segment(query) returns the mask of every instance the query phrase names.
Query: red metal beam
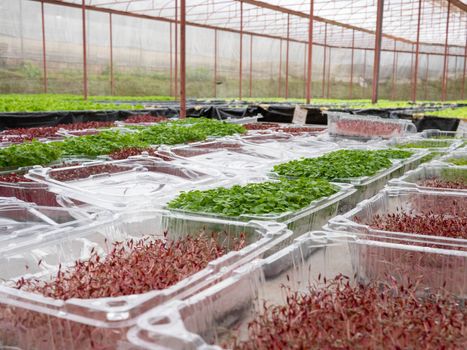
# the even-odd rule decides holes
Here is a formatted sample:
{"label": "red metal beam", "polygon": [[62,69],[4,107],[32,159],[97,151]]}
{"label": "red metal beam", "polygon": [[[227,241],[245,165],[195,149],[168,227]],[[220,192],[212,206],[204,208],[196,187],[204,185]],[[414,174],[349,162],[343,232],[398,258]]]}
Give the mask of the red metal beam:
{"label": "red metal beam", "polygon": [[249,84],[249,96],[251,99],[252,95],[252,75],[253,57],[253,35],[250,35],[250,61]]}
{"label": "red metal beam", "polygon": [[281,73],[282,67],[282,39],[280,39],[280,47],[279,64],[278,82],[278,97],[282,96],[281,95],[281,81],[282,71]]}
{"label": "red metal beam", "polygon": [[186,0],[181,0],[180,15],[180,26],[181,24],[180,33],[180,49],[181,53],[180,62],[180,118],[186,118]]}
{"label": "red metal beam", "polygon": [[306,89],[306,103],[309,104],[311,99],[312,89],[312,57],[313,35],[314,12],[314,0],[310,0],[310,11],[308,19],[309,19],[308,30],[308,50],[307,54],[308,58],[307,76]]}
{"label": "red metal beam", "polygon": [[445,38],[444,59],[443,69],[442,86],[442,101],[445,101],[447,97],[447,86],[448,54],[448,46],[449,32],[450,12],[451,6],[450,8],[451,3],[449,2],[448,1],[448,6],[446,24]]}
{"label": "red metal beam", "polygon": [[174,75],[175,99],[177,99],[179,95],[178,84],[178,22],[179,24],[178,17],[178,0],[175,0],[175,39],[174,37],[175,45],[175,63],[174,61],[175,68]]}
{"label": "red metal beam", "polygon": [[214,79],[213,83],[214,93],[214,97],[217,98],[217,55],[218,47],[217,49],[218,41],[218,35],[217,30],[214,30]]}
{"label": "red metal beam", "polygon": [[429,54],[427,54],[427,58],[425,74],[425,78],[424,95],[424,99],[427,100],[427,90],[428,80],[429,62]]}
{"label": "red metal beam", "polygon": [[44,93],[48,93],[48,86],[47,69],[46,48],[46,42],[45,25],[44,4],[44,2],[41,2],[41,16],[42,36],[42,48],[43,68],[43,83]]}
{"label": "red metal beam", "polygon": [[349,99],[352,99],[353,95],[353,82],[354,64],[354,52],[355,34],[355,30],[352,30],[352,39],[351,58],[351,65],[350,80],[350,84],[349,89],[350,87],[349,95]]}
{"label": "red metal beam", "polygon": [[88,86],[87,65],[87,48],[86,27],[86,9],[85,0],[82,0],[82,35],[83,41],[82,39],[83,51],[83,96],[86,101],[88,97]]}
{"label": "red metal beam", "polygon": [[112,13],[109,13],[109,36],[110,62],[110,87],[111,95],[113,96],[115,92],[114,79],[113,55],[113,28]]}
{"label": "red metal beam", "polygon": [[326,68],[326,61],[327,55],[326,57],[327,51],[327,23],[325,23],[325,27],[324,44],[323,66],[322,83],[322,93],[321,95],[323,99],[325,96],[325,86]]}
{"label": "red metal beam", "polygon": [[422,0],[419,0],[418,16],[417,25],[417,34],[416,41],[415,64],[415,68],[413,74],[412,98],[412,102],[416,102],[417,96],[417,91],[418,73],[419,57],[420,35],[421,14],[422,12]]}
{"label": "red metal beam", "polygon": [[242,88],[243,68],[243,1],[240,1],[240,48],[239,77],[239,100],[242,100]]}
{"label": "red metal beam", "polygon": [[378,100],[379,78],[380,62],[381,55],[382,33],[383,18],[384,4],[384,0],[378,0],[377,3],[376,34],[375,32],[375,45],[374,60],[373,69],[372,92],[372,103],[376,103]]}
{"label": "red metal beam", "polygon": [[303,70],[303,96],[306,100],[306,95],[307,77],[307,44],[304,44],[304,51]]}
{"label": "red metal beam", "polygon": [[394,40],[393,59],[392,79],[391,94],[391,99],[394,100],[395,98],[395,86],[396,76],[397,58],[397,50],[396,52],[397,41]]}
{"label": "red metal beam", "polygon": [[330,88],[331,80],[330,82],[331,68],[331,62],[332,48],[329,48],[328,66],[327,77],[327,87],[326,98],[328,98],[329,100],[330,94]]}
{"label": "red metal beam", "polygon": [[289,49],[290,29],[290,14],[288,14],[287,17],[287,32],[286,51],[286,58],[285,77],[285,99],[288,99],[288,94],[289,74]]}
{"label": "red metal beam", "polygon": [[466,38],[466,42],[464,55],[463,72],[462,84],[461,91],[461,99],[464,99],[465,83],[466,72],[467,64],[467,36]]}

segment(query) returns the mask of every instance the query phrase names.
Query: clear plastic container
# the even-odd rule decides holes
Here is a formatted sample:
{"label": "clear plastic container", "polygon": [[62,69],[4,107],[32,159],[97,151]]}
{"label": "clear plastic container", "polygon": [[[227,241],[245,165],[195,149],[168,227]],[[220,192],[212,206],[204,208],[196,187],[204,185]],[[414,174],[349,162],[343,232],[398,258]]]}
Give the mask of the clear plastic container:
{"label": "clear plastic container", "polygon": [[[395,187],[404,187],[421,189],[435,191],[442,191],[467,192],[467,167],[457,167],[441,164],[434,163],[422,166],[414,170],[410,171],[400,178],[390,180],[388,184]],[[436,180],[446,182],[464,183],[465,189],[443,187],[437,186],[435,187],[422,183],[428,180]],[[442,183],[438,184],[442,186]]]}
{"label": "clear plastic container", "polygon": [[339,136],[364,139],[381,138],[388,139],[396,136],[400,136],[417,132],[415,125],[411,122],[407,120],[395,119],[387,119],[371,116],[360,116],[339,112],[326,112],[328,119],[328,131],[331,136]]}
{"label": "clear plastic container", "polygon": [[418,150],[423,149],[427,150],[431,152],[438,152],[442,153],[449,152],[454,150],[462,145],[463,141],[459,139],[428,139],[420,137],[418,135],[413,137],[397,138],[389,141],[388,146],[391,147],[399,147],[403,149],[414,150]]}
{"label": "clear plastic container", "polygon": [[460,159],[467,159],[467,149],[465,150],[457,150],[453,152],[448,153],[438,159],[438,161],[450,166],[463,167],[467,167],[467,165],[458,165],[451,162],[451,160]]}
{"label": "clear plastic container", "polygon": [[[141,210],[118,215],[117,220],[89,229],[82,228],[78,231],[63,232],[60,239],[11,250],[5,249],[0,258],[0,344],[17,346],[25,350],[32,349],[110,349],[125,348],[127,329],[136,323],[137,318],[149,310],[173,299],[184,299],[230,276],[233,270],[282,247],[282,242],[288,239],[291,234],[283,225],[276,223],[229,223],[212,220],[204,220],[205,228],[202,232],[194,230],[201,224],[197,218],[185,218],[183,226],[173,227],[173,219],[175,214],[158,210],[145,211]],[[48,279],[56,275],[58,268],[72,265],[77,260],[85,261],[93,251],[98,251],[102,259],[111,248],[113,242],[150,237],[163,239],[165,231],[169,239],[178,239],[188,232],[192,235],[201,234],[209,235],[213,232],[225,231],[226,236],[221,243],[230,251],[230,244],[238,231],[244,232],[248,245],[238,251],[232,251],[208,264],[204,269],[163,290],[153,290],[142,294],[103,298],[58,300],[14,288],[12,280],[27,278]]]}
{"label": "clear plastic container", "polygon": [[446,131],[435,129],[429,129],[422,131],[420,134],[421,137],[431,139],[462,139],[466,140],[467,138],[467,133],[464,131]]}
{"label": "clear plastic container", "polygon": [[[139,319],[137,326],[131,328],[127,335],[131,343],[143,349],[216,350],[234,334],[240,334],[240,340],[248,340],[247,326],[255,317],[263,312],[265,302],[269,305],[284,305],[288,302],[283,286],[288,286],[293,291],[305,292],[308,286],[331,279],[340,274],[348,276],[351,283],[388,282],[389,276],[406,285],[409,279],[415,280],[420,272],[417,268],[404,262],[390,261],[392,269],[388,269],[387,255],[391,253],[395,256],[415,254],[421,262],[447,262],[458,257],[442,248],[422,249],[416,246],[407,246],[395,243],[367,241],[333,232],[311,232],[300,237],[293,244],[266,259],[257,261],[238,269],[234,275],[214,286],[184,301],[174,301],[151,311]],[[449,278],[450,267],[442,265],[436,271],[435,279]],[[458,266],[465,274],[466,265]],[[383,270],[390,275],[382,274]],[[463,257],[465,263],[466,253]]]}
{"label": "clear plastic container", "polygon": [[246,222],[250,220],[273,221],[286,224],[289,229],[293,231],[295,237],[313,229],[319,229],[332,217],[336,215],[343,202],[353,195],[356,191],[352,185],[339,183],[332,183],[338,188],[338,192],[328,197],[321,198],[313,201],[306,207],[294,212],[288,212],[277,214],[265,214],[261,215],[247,214],[235,217],[226,216],[220,214],[191,212],[182,210],[172,209],[172,211],[207,218],[213,218],[225,221],[231,221]]}
{"label": "clear plastic container", "polygon": [[274,148],[269,148],[251,144],[244,142],[238,138],[224,138],[211,141],[194,143],[191,144],[171,147],[163,146],[158,149],[158,152],[172,157],[220,170],[225,173],[230,174],[241,174],[252,173],[256,175],[266,174],[269,169],[274,165],[296,157],[293,153]]}
{"label": "clear plastic container", "polygon": [[[410,233],[391,231],[386,231],[370,227],[367,223],[377,215],[391,214],[405,212],[413,215],[422,214],[446,214],[455,216],[467,214],[467,192],[430,191],[414,188],[387,187],[371,199],[361,202],[356,208],[345,214],[331,219],[325,228],[327,229],[355,234],[360,239],[376,241],[392,241],[406,246],[419,245],[421,251],[430,252],[431,247],[440,247],[453,256],[442,260],[435,259],[431,263],[428,257],[420,266],[425,284],[435,287],[445,288],[451,291],[465,295],[467,290],[467,239],[438,236],[430,234]],[[388,256],[387,270],[391,269],[390,263],[393,264],[403,260],[400,255]],[[418,263],[415,258],[410,257],[405,261],[408,265]],[[439,276],[440,270],[444,274]],[[444,273],[445,268],[448,272]]]}
{"label": "clear plastic container", "polygon": [[56,169],[37,167],[29,171],[26,177],[35,181],[47,184],[51,191],[74,200],[89,204],[91,206],[99,207],[111,210],[122,210],[137,207],[152,206],[161,207],[164,203],[163,199],[174,195],[180,191],[192,189],[206,184],[221,184],[224,178],[220,172],[212,169],[204,168],[195,164],[183,164],[175,162],[167,162],[151,156],[141,155],[118,161],[98,161],[70,167]]}
{"label": "clear plastic container", "polygon": [[290,154],[290,159],[296,159],[302,157],[311,157],[321,155],[327,152],[336,150],[340,147],[336,143],[318,140],[314,137],[306,136],[293,136],[288,133],[273,133],[242,137],[242,140],[246,143],[254,145],[260,145],[269,149],[276,149],[281,151],[285,154]]}

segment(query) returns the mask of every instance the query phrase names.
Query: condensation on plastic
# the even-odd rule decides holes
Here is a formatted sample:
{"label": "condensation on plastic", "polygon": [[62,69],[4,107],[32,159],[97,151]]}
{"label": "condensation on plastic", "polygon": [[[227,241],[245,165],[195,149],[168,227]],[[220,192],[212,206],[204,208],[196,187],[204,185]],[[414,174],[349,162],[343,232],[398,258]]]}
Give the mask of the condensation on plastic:
{"label": "condensation on plastic", "polygon": [[[458,167],[441,164],[433,163],[421,166],[414,170],[410,171],[398,179],[393,179],[388,182],[388,185],[396,187],[403,187],[414,188],[433,191],[462,192],[467,192],[467,167]],[[424,186],[418,183],[426,180],[433,180],[448,181],[461,182],[465,183],[465,189],[437,188]]]}
{"label": "condensation on plastic", "polygon": [[[56,169],[37,167],[30,170],[26,177],[34,181],[46,184],[51,191],[75,201],[79,201],[97,207],[119,211],[137,207],[144,207],[150,205],[160,208],[168,200],[182,190],[188,190],[211,184],[220,186],[226,178],[219,172],[213,169],[202,168],[195,163],[168,162],[148,155],[140,155],[123,160],[111,161],[98,161],[86,163],[81,165]],[[72,179],[57,179],[56,176],[63,176],[74,171],[86,171],[101,166],[110,166],[122,168],[118,172],[112,173],[104,172],[91,175],[84,178]]]}
{"label": "condensation on plastic", "polygon": [[421,132],[420,135],[422,138],[435,139],[462,139],[467,140],[467,132],[465,131],[460,130],[454,131],[446,131],[435,129],[428,129]]}
{"label": "condensation on plastic", "polygon": [[460,149],[455,151],[446,154],[437,160],[438,161],[446,165],[448,165],[452,167],[467,167],[467,166],[461,166],[448,162],[452,159],[458,159],[460,158],[467,159],[467,149]]}
{"label": "condensation on plastic", "polygon": [[[221,350],[219,345],[229,340],[232,335],[239,334],[241,340],[248,340],[247,324],[264,311],[264,303],[271,305],[285,305],[287,295],[284,291],[284,286],[289,287],[292,292],[305,292],[310,285],[322,285],[324,277],[328,281],[341,274],[349,277],[351,284],[387,282],[391,276],[406,286],[416,280],[421,272],[429,272],[432,279],[425,279],[427,283],[418,290],[420,294],[426,293],[423,287],[439,288],[438,281],[445,279],[451,281],[451,273],[465,272],[466,252],[458,254],[439,245],[434,245],[429,248],[422,247],[409,240],[406,244],[393,240],[371,241],[336,232],[309,232],[300,237],[291,245],[266,259],[253,262],[237,270],[235,274],[217,285],[183,301],[174,301],[163,306],[152,310],[139,319],[138,324],[128,332],[128,338],[131,343],[143,349]],[[457,263],[453,266],[446,265],[448,262]],[[464,266],[458,264],[464,261]]]}
{"label": "condensation on plastic", "polygon": [[[280,249],[291,234],[283,225],[271,222],[221,222],[217,220],[201,220],[187,216],[182,216],[164,211],[152,210],[140,210],[122,214],[112,221],[89,228],[83,227],[76,230],[63,231],[54,240],[14,249],[6,249],[1,256],[0,272],[3,281],[0,287],[0,338],[0,343],[19,346],[23,349],[50,349],[57,345],[61,349],[92,349],[99,347],[115,349],[125,340],[126,330],[136,322],[137,317],[154,307],[175,298],[182,299],[202,290],[229,276],[233,270],[265,255]],[[33,278],[46,279],[53,277],[60,267],[72,266],[76,260],[85,261],[94,250],[104,257],[110,250],[113,243],[128,239],[140,239],[147,237],[163,239],[165,231],[168,238],[176,240],[188,235],[216,232],[225,232],[228,237],[220,243],[230,250],[227,254],[209,263],[206,268],[163,290],[154,290],[138,295],[90,299],[81,299],[57,300],[14,288],[11,281],[23,278]],[[233,239],[241,233],[245,234],[247,246],[239,251],[230,251]]]}
{"label": "condensation on plastic", "polygon": [[[439,152],[443,153],[453,151],[458,148],[462,146],[463,142],[459,139],[449,140],[451,139],[428,139],[428,140],[419,134],[415,134],[412,136],[400,137],[396,137],[390,140],[386,145],[390,147],[395,147],[404,145],[404,144],[421,142],[425,143],[430,142],[433,146],[424,148],[422,148],[431,152]],[[445,143],[447,142],[450,145],[446,147],[436,147]],[[406,148],[401,148],[408,150],[420,150],[420,148],[412,148],[414,149]]]}
{"label": "condensation on plastic", "polygon": [[[346,113],[336,112],[326,112],[328,119],[328,131],[331,136],[338,136],[358,138],[365,140],[373,138],[381,138],[388,139],[397,136],[404,136],[408,134],[413,134],[417,132],[415,125],[411,122],[407,120],[391,119],[387,119],[370,116],[357,116]],[[377,127],[380,126],[385,127],[384,131],[378,133]],[[358,130],[358,124],[365,126],[366,130]],[[347,130],[345,126],[346,123],[351,123]],[[344,123],[344,128],[339,124]]]}

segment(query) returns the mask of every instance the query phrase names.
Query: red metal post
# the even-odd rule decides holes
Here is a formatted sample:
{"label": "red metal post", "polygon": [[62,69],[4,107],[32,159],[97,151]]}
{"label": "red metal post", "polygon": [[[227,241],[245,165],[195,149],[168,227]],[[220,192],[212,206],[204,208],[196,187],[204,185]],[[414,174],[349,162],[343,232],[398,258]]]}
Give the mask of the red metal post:
{"label": "red metal post", "polygon": [[280,39],[280,47],[279,64],[279,68],[278,85],[278,97],[282,96],[281,95],[281,81],[282,59],[282,39]]}
{"label": "red metal post", "polygon": [[329,98],[330,90],[330,86],[331,82],[330,79],[331,65],[331,61],[332,49],[333,48],[329,47],[328,68],[327,75],[327,87],[326,98],[330,99]]}
{"label": "red metal post", "polygon": [[448,6],[446,24],[445,39],[444,60],[443,70],[442,85],[442,100],[445,101],[447,96],[447,86],[448,54],[449,25],[450,17],[450,6],[451,4],[449,0],[448,2]]}
{"label": "red metal post", "polygon": [[304,53],[303,72],[303,83],[304,81],[303,88],[303,97],[306,98],[306,94],[307,78],[307,44],[304,44]]}
{"label": "red metal post", "polygon": [[307,54],[308,58],[307,77],[306,82],[306,103],[309,104],[311,99],[312,89],[312,57],[313,35],[313,28],[314,6],[314,0],[310,0],[309,26],[308,29],[308,50]]}
{"label": "red metal post", "polygon": [[251,99],[252,95],[252,73],[253,55],[253,35],[250,35],[250,62],[249,82],[249,96]]}
{"label": "red metal post", "polygon": [[396,99],[395,98],[395,86],[396,76],[397,58],[397,54],[396,50],[397,42],[398,41],[394,40],[393,57],[393,61],[392,78],[391,97],[392,100]]}
{"label": "red metal post", "polygon": [[88,86],[87,65],[87,48],[86,27],[86,11],[85,0],[82,0],[82,26],[83,42],[82,41],[83,48],[83,95],[85,100],[87,100],[88,96]]}
{"label": "red metal post", "polygon": [[325,24],[324,49],[323,62],[322,86],[322,93],[321,95],[323,99],[325,96],[325,86],[326,68],[326,61],[327,55],[326,57],[327,51],[327,21]]}
{"label": "red metal post", "polygon": [[178,21],[178,0],[175,0],[175,41],[175,59],[174,66],[175,64],[174,79],[174,83],[175,99],[177,99],[179,95],[178,86]]}
{"label": "red metal post", "polygon": [[172,96],[176,95],[174,94],[173,85],[173,54],[172,47],[173,43],[172,30],[172,23],[169,23],[170,27],[170,33],[169,31],[170,38],[169,43],[170,49],[169,47],[170,55],[170,95]]}
{"label": "red metal post", "polygon": [[243,66],[243,1],[240,1],[240,52],[239,73],[239,100],[242,100],[242,86]]}
{"label": "red metal post", "polygon": [[217,49],[218,41],[218,36],[217,29],[215,29],[214,32],[214,79],[213,83],[214,91],[214,97],[217,97],[217,55],[218,47]]}
{"label": "red metal post", "polygon": [[461,99],[464,99],[465,84],[465,80],[467,64],[467,36],[466,38],[466,42],[464,54],[463,72],[462,84],[461,91]]}
{"label": "red metal post", "polygon": [[422,0],[419,0],[418,18],[417,25],[416,49],[415,56],[415,68],[413,74],[412,98],[412,101],[415,102],[417,98],[417,93],[418,71],[419,57],[420,35],[421,14],[422,10]]}
{"label": "red metal post", "polygon": [[354,64],[354,51],[355,35],[355,31],[353,28],[352,33],[352,39],[351,58],[351,65],[350,80],[350,84],[349,89],[350,87],[349,95],[349,99],[352,99],[353,95],[353,82]]}
{"label": "red metal post", "polygon": [[181,53],[180,62],[180,118],[186,118],[186,0],[181,0],[180,15],[181,19],[180,38],[180,49]]}
{"label": "red metal post", "polygon": [[109,36],[110,56],[110,87],[111,95],[114,95],[115,92],[114,79],[113,56],[113,30],[112,13],[109,13]]}
{"label": "red metal post", "polygon": [[[48,86],[47,69],[46,48],[46,42],[45,25],[44,4],[44,2],[41,2],[41,10],[42,30],[42,43],[43,73],[43,81],[44,93],[48,93]],[[465,73],[465,68],[464,71]]]}
{"label": "red metal post", "polygon": [[427,100],[427,90],[428,80],[429,62],[429,54],[427,54],[427,58],[425,74],[425,78],[424,95],[424,99]]}
{"label": "red metal post", "polygon": [[289,73],[289,49],[290,29],[290,14],[288,14],[287,17],[287,34],[286,51],[286,55],[285,80],[285,99],[288,99],[288,93]]}
{"label": "red metal post", "polygon": [[381,52],[382,36],[383,16],[384,4],[384,0],[378,0],[377,7],[377,14],[375,36],[375,41],[374,62],[373,69],[372,92],[372,103],[376,103],[378,99],[379,78],[380,64]]}

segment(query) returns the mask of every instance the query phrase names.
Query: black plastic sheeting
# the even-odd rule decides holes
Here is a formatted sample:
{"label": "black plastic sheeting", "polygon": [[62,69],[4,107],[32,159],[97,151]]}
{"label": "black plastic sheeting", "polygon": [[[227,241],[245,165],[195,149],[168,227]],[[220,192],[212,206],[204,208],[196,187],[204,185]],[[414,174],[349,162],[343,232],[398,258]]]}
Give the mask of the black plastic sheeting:
{"label": "black plastic sheeting", "polygon": [[[34,112],[12,113],[0,113],[0,130],[12,128],[22,128],[48,126],[54,126],[58,124],[64,124],[94,121],[111,121],[124,120],[132,115],[147,114],[157,117],[179,117],[179,105],[175,102],[168,102],[166,104],[145,110],[117,111],[80,111],[58,112]],[[273,104],[269,105],[257,104],[237,103],[233,106],[220,104],[221,100],[214,104],[192,104],[187,106],[187,117],[203,117],[221,120],[261,116],[257,121],[266,122],[292,123],[295,105],[289,104]],[[447,131],[456,131],[460,121],[454,118],[450,119],[435,117],[416,118],[412,114],[422,110],[392,109],[373,109],[355,110],[343,108],[329,108],[329,111],[337,111],[360,115],[370,115],[379,116],[384,118],[405,119],[413,121],[419,132],[428,129],[437,129]],[[314,106],[304,106],[307,111],[306,124],[327,125],[326,111]]]}

